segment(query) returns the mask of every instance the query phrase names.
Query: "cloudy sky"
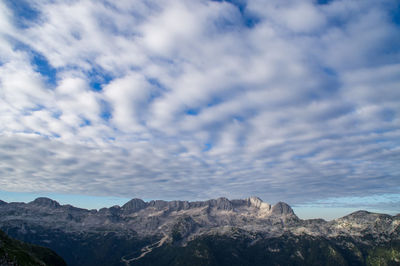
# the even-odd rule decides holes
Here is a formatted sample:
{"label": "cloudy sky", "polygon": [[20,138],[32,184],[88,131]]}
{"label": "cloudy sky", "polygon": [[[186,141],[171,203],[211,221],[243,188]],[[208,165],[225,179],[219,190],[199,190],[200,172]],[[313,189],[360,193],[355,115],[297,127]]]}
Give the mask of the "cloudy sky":
{"label": "cloudy sky", "polygon": [[285,201],[294,205],[345,207],[368,207],[387,212],[399,212],[400,198],[400,3],[396,0],[235,0],[231,1],[187,0],[109,0],[0,0],[0,188],[4,193],[17,192],[49,193],[128,198],[197,200],[220,197],[241,198],[257,195],[267,202]]}

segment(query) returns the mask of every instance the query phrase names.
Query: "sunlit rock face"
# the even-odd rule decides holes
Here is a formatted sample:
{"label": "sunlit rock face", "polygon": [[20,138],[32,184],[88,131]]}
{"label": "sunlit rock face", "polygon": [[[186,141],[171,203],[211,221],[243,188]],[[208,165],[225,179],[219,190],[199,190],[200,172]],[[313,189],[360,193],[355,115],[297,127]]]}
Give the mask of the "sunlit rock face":
{"label": "sunlit rock face", "polygon": [[253,206],[259,209],[268,211],[271,210],[271,205],[262,201],[260,198],[256,197],[251,197],[247,199],[251,206]]}

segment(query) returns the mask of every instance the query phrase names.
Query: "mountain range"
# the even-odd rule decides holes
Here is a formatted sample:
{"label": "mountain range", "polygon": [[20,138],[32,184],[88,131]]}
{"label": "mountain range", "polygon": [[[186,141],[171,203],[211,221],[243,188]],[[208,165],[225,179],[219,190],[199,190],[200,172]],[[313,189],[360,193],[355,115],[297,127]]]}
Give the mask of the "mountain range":
{"label": "mountain range", "polygon": [[166,201],[158,200],[146,202],[140,199],[133,199],[122,206],[90,210],[60,204],[50,198],[38,198],[28,203],[7,203],[0,200],[0,228],[14,238],[50,248],[63,257],[68,265],[400,265],[400,215],[395,216],[359,211],[331,221],[320,219],[303,220],[298,218],[290,206],[282,201],[272,205],[263,201],[256,196],[245,199],[230,200],[221,198],[204,201]]}

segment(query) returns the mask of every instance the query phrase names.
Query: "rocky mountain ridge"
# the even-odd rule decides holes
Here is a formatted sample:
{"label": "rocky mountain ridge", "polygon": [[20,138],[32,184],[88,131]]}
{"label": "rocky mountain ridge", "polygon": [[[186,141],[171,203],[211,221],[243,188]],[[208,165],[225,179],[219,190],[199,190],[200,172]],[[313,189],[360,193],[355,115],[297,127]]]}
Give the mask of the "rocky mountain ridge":
{"label": "rocky mountain ridge", "polygon": [[108,230],[134,231],[141,236],[160,234],[167,234],[171,233],[173,225],[182,216],[191,216],[198,229],[207,230],[222,226],[237,226],[242,227],[262,225],[267,219],[271,223],[286,223],[299,220],[289,205],[280,201],[273,206],[256,197],[252,197],[244,200],[229,200],[225,198],[191,202],[185,201],[168,201],[158,200],[146,202],[140,199],[132,199],[121,207],[115,206],[98,210],[88,210],[67,205],[61,205],[57,202],[48,198],[38,198],[28,203],[5,203],[0,205],[1,223],[22,220],[49,226],[55,228],[62,228],[69,231],[80,230],[94,231],[101,230]]}
{"label": "rocky mountain ridge", "polygon": [[[347,248],[358,245],[372,247],[400,241],[400,217],[363,211],[356,212],[332,221],[317,219],[303,220],[298,218],[288,204],[281,202],[271,205],[256,197],[251,197],[246,199],[230,200],[226,198],[220,198],[203,201],[168,201],[158,200],[146,202],[136,198],[121,206],[91,210],[61,204],[49,198],[38,198],[28,203],[12,203],[0,202],[0,229],[19,239],[50,247],[65,257],[69,264],[82,264],[82,258],[65,249],[65,245],[73,245],[81,252],[83,243],[88,246],[102,244],[99,248],[115,245],[114,250],[120,250],[121,257],[118,261],[128,265],[139,257],[143,261],[157,250],[170,246],[189,247],[200,239],[216,239],[217,243],[221,239],[240,239],[251,245],[264,242],[268,239],[281,239],[286,243],[301,241],[310,242],[309,237],[327,245],[324,241],[331,240],[337,245]],[[136,247],[144,252],[126,252]],[[90,260],[84,263],[90,266]],[[232,240],[230,246],[237,242]]]}
{"label": "rocky mountain ridge", "polygon": [[329,222],[321,219],[302,220],[297,217],[292,209],[288,204],[281,202],[271,205],[256,197],[251,197],[246,199],[230,200],[226,198],[221,198],[204,201],[169,201],[157,200],[146,202],[140,199],[135,198],[127,202],[121,207],[116,205],[109,208],[102,208],[98,210],[90,210],[79,208],[69,205],[62,205],[51,199],[42,197],[28,203],[11,203],[1,202],[0,207],[0,224],[21,220],[32,223],[36,223],[54,228],[58,228],[69,231],[116,231],[136,233],[141,236],[154,235],[171,235],[174,224],[180,221],[182,217],[191,217],[193,225],[193,233],[199,234],[212,231],[223,231],[228,227],[235,227],[250,231],[263,232],[276,236],[288,231],[295,234],[322,235],[326,236],[349,235],[355,236],[367,233],[374,234],[382,233],[389,235],[397,230],[400,224],[400,217],[381,214],[376,214],[365,211],[359,211]]}

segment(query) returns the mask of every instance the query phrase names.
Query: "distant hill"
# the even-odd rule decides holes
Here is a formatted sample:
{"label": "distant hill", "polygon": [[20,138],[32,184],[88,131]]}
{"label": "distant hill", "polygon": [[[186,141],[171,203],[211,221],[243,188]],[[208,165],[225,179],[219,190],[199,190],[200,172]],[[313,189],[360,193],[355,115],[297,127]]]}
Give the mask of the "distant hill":
{"label": "distant hill", "polygon": [[19,265],[23,266],[28,265],[37,265],[62,266],[66,265],[63,259],[54,252],[47,248],[42,247],[35,245],[25,243],[11,238],[7,236],[4,232],[0,230],[0,265]]}
{"label": "distant hill", "polygon": [[372,213],[365,211],[358,211],[333,221],[318,219],[305,220],[299,219],[288,204],[281,202],[271,205],[256,197],[233,200],[222,198],[194,202],[182,201],[165,201],[159,200],[147,202],[140,199],[133,199],[122,206],[115,206],[98,210],[88,210],[60,204],[48,198],[39,198],[29,203],[12,203],[0,202],[0,227],[9,235],[20,240],[48,247],[60,254],[69,265],[263,265],[400,265],[400,216]]}

